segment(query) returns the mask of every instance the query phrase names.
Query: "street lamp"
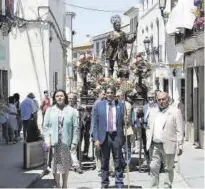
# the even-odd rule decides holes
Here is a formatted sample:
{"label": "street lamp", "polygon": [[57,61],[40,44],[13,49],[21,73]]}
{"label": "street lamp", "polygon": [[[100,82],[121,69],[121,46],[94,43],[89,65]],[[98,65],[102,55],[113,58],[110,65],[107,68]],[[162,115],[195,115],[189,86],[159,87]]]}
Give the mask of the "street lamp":
{"label": "street lamp", "polygon": [[166,6],[166,0],[159,0],[159,9],[161,10],[161,14],[163,18],[164,16],[164,10]]}
{"label": "street lamp", "polygon": [[146,52],[149,52],[150,39],[147,37],[146,37],[143,42],[145,47]]}

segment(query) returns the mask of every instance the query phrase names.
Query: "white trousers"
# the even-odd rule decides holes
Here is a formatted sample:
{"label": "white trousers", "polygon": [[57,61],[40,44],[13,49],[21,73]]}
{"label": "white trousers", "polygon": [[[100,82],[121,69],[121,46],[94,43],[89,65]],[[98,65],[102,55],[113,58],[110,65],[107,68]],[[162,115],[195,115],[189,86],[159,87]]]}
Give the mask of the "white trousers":
{"label": "white trousers", "polygon": [[175,154],[165,154],[162,143],[159,144],[155,143],[152,142],[150,150],[150,166],[151,184],[150,188],[158,188],[159,186],[159,175],[161,164],[162,162],[164,165],[164,171],[165,169],[164,178],[164,188],[171,188],[174,176],[174,164]]}

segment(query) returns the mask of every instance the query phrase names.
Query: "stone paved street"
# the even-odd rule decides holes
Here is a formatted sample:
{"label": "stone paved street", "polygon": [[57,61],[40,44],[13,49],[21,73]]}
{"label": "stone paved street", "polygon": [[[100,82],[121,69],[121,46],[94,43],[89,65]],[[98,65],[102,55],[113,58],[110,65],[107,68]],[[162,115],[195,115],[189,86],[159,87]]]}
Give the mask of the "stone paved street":
{"label": "stone paved street", "polygon": [[[68,184],[69,189],[70,188],[101,188],[100,179],[96,170],[88,170],[83,173],[84,174],[79,174],[74,172],[70,172]],[[149,188],[150,177],[147,173],[143,172],[139,173],[139,171],[133,171],[135,172],[130,172],[130,187],[133,188]],[[54,187],[53,177],[52,174],[47,174],[49,175],[46,175],[40,180],[30,187],[34,188],[50,188]],[[185,182],[181,176],[175,171],[175,176],[173,186],[173,188],[189,188],[189,187]],[[113,188],[115,183],[115,179],[111,177],[110,178],[110,187]],[[162,187],[163,183],[163,173],[161,175],[160,184]],[[126,186],[128,183],[127,178],[127,174],[125,174],[125,178],[124,180]],[[178,168],[176,163],[176,169]]]}
{"label": "stone paved street", "polygon": [[[68,184],[69,189],[70,188],[100,188],[100,177],[97,176],[97,172],[95,170],[93,171],[87,171],[82,175],[76,173],[70,172]],[[147,173],[131,172],[133,173],[130,173],[130,183],[131,188],[149,188],[150,177],[149,177]],[[41,180],[31,187],[40,188],[51,188],[55,185],[52,178],[52,174],[48,174],[50,175],[45,175]],[[189,187],[182,178],[183,177],[179,176],[176,172],[173,187],[174,188],[189,188]],[[114,188],[114,178],[110,178],[110,186]],[[125,185],[127,185],[127,177],[125,177]],[[162,175],[161,184],[162,186],[163,180],[163,174],[160,175]]]}

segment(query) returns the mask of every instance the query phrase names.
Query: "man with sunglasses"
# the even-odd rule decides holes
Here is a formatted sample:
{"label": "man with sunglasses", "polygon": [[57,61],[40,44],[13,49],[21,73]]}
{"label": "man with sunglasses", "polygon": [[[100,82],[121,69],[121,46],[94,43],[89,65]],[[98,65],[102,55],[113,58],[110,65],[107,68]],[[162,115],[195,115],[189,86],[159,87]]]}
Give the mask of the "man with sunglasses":
{"label": "man with sunglasses", "polygon": [[93,138],[96,148],[101,149],[102,156],[101,175],[101,188],[108,188],[109,184],[109,168],[110,152],[112,151],[113,158],[115,167],[115,184],[117,188],[124,188],[123,175],[123,170],[121,161],[122,153],[122,146],[124,142],[124,133],[123,129],[124,119],[124,112],[122,103],[116,100],[115,99],[116,90],[114,86],[106,86],[106,100],[102,101],[97,104],[95,108],[92,116],[93,122]]}
{"label": "man with sunglasses", "polygon": [[177,153],[178,156],[182,154],[183,136],[183,128],[182,115],[179,109],[175,107],[169,105],[169,98],[167,92],[159,92],[156,99],[158,104],[158,107],[151,109],[149,116],[147,130],[147,150],[149,150],[151,163],[150,162],[151,188],[159,188],[159,173],[161,164],[163,161],[165,173],[164,182],[164,188],[171,188],[173,180],[174,174],[173,170],[175,154]]}
{"label": "man with sunglasses", "polygon": [[144,124],[146,128],[147,125],[148,119],[151,109],[157,107],[158,105],[156,101],[155,100],[155,96],[154,94],[149,92],[147,96],[148,96],[148,103],[143,106],[144,120]]}

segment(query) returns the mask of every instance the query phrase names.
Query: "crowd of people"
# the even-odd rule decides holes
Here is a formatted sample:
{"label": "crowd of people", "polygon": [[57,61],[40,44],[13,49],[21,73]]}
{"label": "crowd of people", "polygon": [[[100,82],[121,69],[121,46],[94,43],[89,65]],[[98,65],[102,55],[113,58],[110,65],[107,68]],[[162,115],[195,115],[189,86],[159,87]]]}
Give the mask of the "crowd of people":
{"label": "crowd of people", "polygon": [[60,176],[62,173],[63,183],[63,188],[67,187],[68,172],[74,167],[80,169],[78,153],[82,139],[84,138],[84,145],[83,156],[88,157],[89,140],[91,136],[95,146],[95,158],[98,172],[101,179],[102,188],[107,188],[109,184],[109,175],[115,177],[115,181],[116,187],[120,188],[124,187],[123,177],[123,173],[133,169],[131,162],[132,150],[136,143],[136,139],[142,140],[145,157],[146,161],[145,166],[150,169],[151,181],[151,187],[158,187],[159,181],[159,173],[162,166],[166,175],[164,186],[170,188],[173,180],[174,157],[175,153],[180,156],[182,152],[183,136],[183,119],[179,104],[170,103],[170,99],[167,93],[159,91],[155,94],[148,93],[148,98],[141,107],[135,102],[131,102],[122,91],[117,91],[113,86],[109,86],[105,89],[99,88],[98,91],[99,96],[93,105],[92,111],[87,109],[83,115],[77,103],[76,94],[71,93],[67,95],[64,91],[59,90],[54,93],[53,100],[53,106],[46,112],[43,126],[46,144],[48,148],[53,150],[53,155],[51,167],[57,187],[60,187]]}
{"label": "crowd of people", "polygon": [[148,93],[148,99],[143,99],[143,104],[139,105],[137,101],[133,101],[121,91],[116,91],[115,87],[107,85],[106,89],[98,88],[97,91],[99,96],[92,107],[84,107],[84,112],[77,102],[77,94],[72,92],[68,94],[63,90],[56,90],[53,95],[52,99],[50,99],[48,91],[44,91],[44,98],[39,106],[34,94],[30,92],[25,99],[20,103],[20,95],[17,93],[9,97],[7,103],[1,101],[0,106],[0,123],[2,126],[4,139],[7,144],[14,144],[20,140],[20,133],[23,127],[23,137],[25,142],[31,125],[31,120],[38,121],[37,113],[39,109],[42,111],[43,121],[43,131],[45,151],[51,152],[51,159],[50,166],[55,179],[56,187],[60,189],[60,176],[62,176],[63,182],[62,188],[67,188],[68,176],[69,171],[72,170],[82,174],[83,172],[79,162],[79,153],[81,149],[82,140],[84,140],[83,159],[89,159],[90,138],[92,138],[95,148],[95,153],[96,169],[101,179],[101,187],[106,189],[109,185],[109,176],[115,177],[115,183],[117,188],[124,188],[123,173],[134,169],[131,163],[132,153],[136,152],[139,147],[135,141],[142,141],[145,158],[146,161],[144,165],[147,170],[150,169],[151,182],[150,187],[158,187],[159,181],[159,173],[162,165],[166,175],[164,185],[165,187],[170,188],[173,180],[173,171],[175,154],[182,155],[182,148],[184,132],[183,113],[183,103],[171,103],[170,99],[167,93],[159,91],[154,94]]}
{"label": "crowd of people", "polygon": [[[35,124],[37,127],[38,112],[41,108],[43,115],[44,115],[47,108],[51,105],[50,103],[50,99],[48,95],[48,91],[44,91],[45,96],[40,106],[38,102],[33,93],[29,93],[25,99],[20,103],[20,95],[16,92],[13,96],[9,96],[7,100],[0,99],[1,100],[0,105],[0,123],[2,126],[2,132],[3,138],[6,144],[16,144],[22,137],[26,142],[29,129],[31,124]],[[23,133],[23,136],[20,134]]]}

